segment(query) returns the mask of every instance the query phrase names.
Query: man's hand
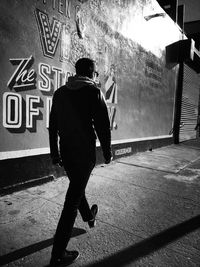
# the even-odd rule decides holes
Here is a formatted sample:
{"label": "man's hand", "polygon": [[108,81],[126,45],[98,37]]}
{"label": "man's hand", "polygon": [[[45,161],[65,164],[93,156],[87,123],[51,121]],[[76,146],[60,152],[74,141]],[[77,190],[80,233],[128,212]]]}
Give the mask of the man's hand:
{"label": "man's hand", "polygon": [[60,157],[58,158],[53,158],[52,161],[53,164],[58,166],[61,167],[63,166],[63,163],[61,158]]}

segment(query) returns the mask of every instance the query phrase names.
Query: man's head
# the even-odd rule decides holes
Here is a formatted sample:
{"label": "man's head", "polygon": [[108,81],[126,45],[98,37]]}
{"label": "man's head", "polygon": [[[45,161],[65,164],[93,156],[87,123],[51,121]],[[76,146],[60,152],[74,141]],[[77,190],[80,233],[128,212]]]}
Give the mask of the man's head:
{"label": "man's head", "polygon": [[87,58],[81,58],[76,62],[75,66],[76,72],[77,75],[81,76],[85,76],[92,79],[92,77],[93,79],[96,72],[96,65],[94,60]]}

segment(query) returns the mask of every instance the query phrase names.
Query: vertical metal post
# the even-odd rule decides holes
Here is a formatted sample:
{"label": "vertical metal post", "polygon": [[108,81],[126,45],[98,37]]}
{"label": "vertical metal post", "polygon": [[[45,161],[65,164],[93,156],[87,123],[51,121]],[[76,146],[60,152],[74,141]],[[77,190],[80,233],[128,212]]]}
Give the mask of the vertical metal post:
{"label": "vertical metal post", "polygon": [[184,33],[184,29],[185,15],[185,5],[179,5],[178,8],[178,24],[181,28]]}
{"label": "vertical metal post", "polygon": [[181,115],[182,97],[183,87],[184,69],[184,63],[180,61],[178,75],[178,79],[176,91],[175,102],[174,122],[173,129],[173,136],[174,142],[175,144],[179,144],[180,125],[181,119]]}
{"label": "vertical metal post", "polygon": [[199,90],[199,94],[198,109],[198,115],[197,119],[196,132],[196,139],[200,140],[200,88]]}

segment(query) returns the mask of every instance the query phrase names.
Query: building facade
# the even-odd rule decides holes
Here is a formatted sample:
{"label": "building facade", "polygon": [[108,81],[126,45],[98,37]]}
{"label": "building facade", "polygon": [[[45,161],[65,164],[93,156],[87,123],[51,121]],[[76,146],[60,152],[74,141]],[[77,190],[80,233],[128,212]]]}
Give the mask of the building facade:
{"label": "building facade", "polygon": [[[0,64],[1,68],[0,77],[0,106],[1,110],[0,123],[0,188],[4,189],[23,184],[29,184],[50,179],[64,174],[62,170],[52,166],[49,154],[48,125],[53,93],[59,87],[65,83],[70,75],[75,73],[74,64],[80,57],[90,57],[97,61],[99,76],[96,82],[104,94],[108,105],[112,134],[112,141],[114,157],[124,156],[138,151],[173,143],[172,132],[174,121],[174,111],[178,72],[178,64],[166,64],[166,46],[181,40],[182,36],[181,30],[160,6],[156,0],[113,0],[109,1],[103,0],[74,1],[66,0],[1,0],[0,5],[0,45],[1,51]],[[98,162],[102,160],[101,151],[97,142]]]}

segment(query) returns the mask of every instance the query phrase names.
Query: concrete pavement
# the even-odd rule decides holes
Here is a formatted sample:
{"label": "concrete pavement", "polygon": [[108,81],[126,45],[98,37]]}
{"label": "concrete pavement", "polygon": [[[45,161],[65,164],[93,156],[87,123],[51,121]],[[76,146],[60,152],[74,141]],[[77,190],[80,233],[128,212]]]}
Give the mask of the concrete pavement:
{"label": "concrete pavement", "polygon": [[[87,195],[90,203],[97,203],[99,207],[97,226],[93,229],[89,229],[88,225],[81,220],[80,215],[78,215],[75,225],[72,238],[69,245],[69,249],[78,249],[81,255],[77,261],[69,266],[78,267],[146,266],[171,267],[200,267],[200,145],[185,142],[186,144],[168,146],[150,151],[139,153],[113,161],[110,165],[100,165],[95,168],[87,188]],[[68,185],[67,177],[62,177],[54,181],[8,195],[0,197],[0,266],[38,267],[47,266],[49,262],[53,237]]]}

